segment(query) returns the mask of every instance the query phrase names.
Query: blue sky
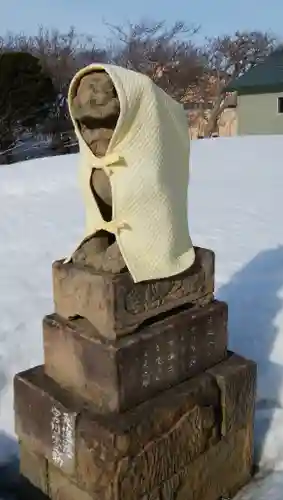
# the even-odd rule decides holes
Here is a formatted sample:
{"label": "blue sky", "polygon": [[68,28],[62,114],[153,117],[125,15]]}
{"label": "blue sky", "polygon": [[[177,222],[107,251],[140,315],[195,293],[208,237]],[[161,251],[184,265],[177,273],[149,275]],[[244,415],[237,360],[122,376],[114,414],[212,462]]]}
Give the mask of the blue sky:
{"label": "blue sky", "polygon": [[103,39],[107,36],[107,29],[104,23],[106,21],[113,24],[120,24],[128,20],[134,22],[144,18],[159,20],[165,20],[168,24],[180,19],[189,24],[201,25],[201,30],[199,38],[232,32],[238,29],[260,29],[274,32],[283,37],[282,21],[283,17],[283,0],[270,0],[266,2],[262,0],[168,0],[41,0],[20,0],[16,1],[0,0],[0,36],[8,31],[21,32],[28,34],[36,34],[39,25],[58,28],[63,31],[74,25],[79,33],[88,33],[96,36],[98,41],[103,43]]}

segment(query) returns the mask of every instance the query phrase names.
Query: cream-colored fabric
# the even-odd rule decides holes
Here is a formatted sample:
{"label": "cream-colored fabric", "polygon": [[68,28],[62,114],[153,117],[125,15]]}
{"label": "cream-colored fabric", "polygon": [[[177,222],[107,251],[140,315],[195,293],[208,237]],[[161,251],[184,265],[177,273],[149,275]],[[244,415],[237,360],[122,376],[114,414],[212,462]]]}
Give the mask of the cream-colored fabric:
{"label": "cream-colored fabric", "polygon": [[[181,273],[193,264],[195,256],[188,229],[187,210],[187,194],[189,174],[189,143],[187,119],[181,105],[175,101],[144,75],[113,65],[92,64],[77,73],[71,83],[68,98],[70,112],[79,142],[80,154],[80,163],[79,172],[86,213],[86,237],[101,229],[114,233],[124,260],[135,282],[168,277]],[[72,101],[79,82],[84,75],[98,68],[103,68],[111,78],[116,89],[120,103],[120,115],[105,157],[101,158],[95,157],[82,138],[72,114]],[[103,220],[90,188],[90,180],[91,172],[94,167],[104,169],[110,180],[112,192],[113,219],[109,224]]]}

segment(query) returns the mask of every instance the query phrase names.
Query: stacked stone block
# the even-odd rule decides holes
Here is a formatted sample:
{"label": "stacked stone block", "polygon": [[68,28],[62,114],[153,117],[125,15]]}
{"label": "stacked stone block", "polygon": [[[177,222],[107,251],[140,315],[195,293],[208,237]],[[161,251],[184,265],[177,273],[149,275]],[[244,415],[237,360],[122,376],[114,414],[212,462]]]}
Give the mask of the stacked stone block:
{"label": "stacked stone block", "polygon": [[250,479],[253,456],[253,424],[256,376],[256,364],[227,350],[228,307],[226,303],[214,299],[214,254],[209,250],[196,248],[196,263],[186,273],[170,279],[134,284],[129,273],[115,274],[94,272],[93,269],[58,261],[53,266],[55,313],[43,318],[44,364],[16,375],[14,383],[16,431],[20,441],[21,473],[25,479],[52,500],[216,500],[230,497]]}

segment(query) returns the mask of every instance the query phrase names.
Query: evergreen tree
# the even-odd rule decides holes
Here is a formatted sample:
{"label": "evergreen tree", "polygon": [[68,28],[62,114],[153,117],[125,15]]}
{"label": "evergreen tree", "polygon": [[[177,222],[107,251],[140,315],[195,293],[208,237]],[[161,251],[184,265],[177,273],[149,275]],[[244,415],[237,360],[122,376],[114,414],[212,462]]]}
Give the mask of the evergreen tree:
{"label": "evergreen tree", "polygon": [[0,54],[0,150],[4,151],[10,147],[22,131],[27,130],[34,130],[47,118],[54,106],[56,99],[56,93],[51,79],[43,70],[38,59],[29,53],[11,51]]}

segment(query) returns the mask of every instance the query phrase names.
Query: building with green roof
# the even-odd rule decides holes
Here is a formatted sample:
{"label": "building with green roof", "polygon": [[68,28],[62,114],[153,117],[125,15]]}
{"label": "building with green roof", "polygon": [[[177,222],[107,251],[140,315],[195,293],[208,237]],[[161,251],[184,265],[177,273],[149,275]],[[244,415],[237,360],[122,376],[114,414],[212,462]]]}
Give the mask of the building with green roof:
{"label": "building with green roof", "polygon": [[238,135],[265,134],[283,134],[283,49],[275,51],[262,62],[253,67],[242,76],[236,79],[228,86],[227,91],[231,92],[236,91],[238,96],[237,101],[237,129]]}

